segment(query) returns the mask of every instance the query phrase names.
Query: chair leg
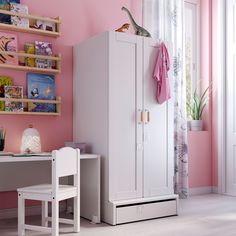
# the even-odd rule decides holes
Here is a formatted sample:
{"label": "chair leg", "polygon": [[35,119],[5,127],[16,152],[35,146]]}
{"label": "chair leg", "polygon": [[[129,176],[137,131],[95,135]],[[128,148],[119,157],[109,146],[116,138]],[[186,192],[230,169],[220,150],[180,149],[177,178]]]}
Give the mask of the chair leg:
{"label": "chair leg", "polygon": [[58,236],[59,234],[59,203],[56,199],[53,199],[52,203],[51,201],[52,207],[52,236]]}
{"label": "chair leg", "polygon": [[74,232],[79,232],[80,230],[80,198],[81,197],[78,196],[74,197],[74,205],[73,203],[74,207]]}
{"label": "chair leg", "polygon": [[42,222],[42,226],[47,227],[48,227],[48,219],[47,221],[48,215],[48,202],[46,201],[42,201],[42,212],[41,214],[42,220],[41,224]]}
{"label": "chair leg", "polygon": [[19,192],[18,195],[18,236],[24,236],[25,234],[24,223],[25,225],[25,201],[22,195],[23,194]]}

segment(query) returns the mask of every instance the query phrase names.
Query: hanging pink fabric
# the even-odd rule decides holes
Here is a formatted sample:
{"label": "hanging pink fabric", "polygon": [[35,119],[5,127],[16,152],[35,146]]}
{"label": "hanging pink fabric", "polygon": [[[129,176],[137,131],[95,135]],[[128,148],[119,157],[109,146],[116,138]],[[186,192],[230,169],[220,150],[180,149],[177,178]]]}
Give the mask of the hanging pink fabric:
{"label": "hanging pink fabric", "polygon": [[155,69],[154,72],[153,77],[157,82],[157,87],[156,94],[157,102],[161,104],[171,98],[170,91],[170,87],[168,79],[168,72],[170,68],[170,63],[168,51],[164,43],[162,42],[159,47],[156,63]]}

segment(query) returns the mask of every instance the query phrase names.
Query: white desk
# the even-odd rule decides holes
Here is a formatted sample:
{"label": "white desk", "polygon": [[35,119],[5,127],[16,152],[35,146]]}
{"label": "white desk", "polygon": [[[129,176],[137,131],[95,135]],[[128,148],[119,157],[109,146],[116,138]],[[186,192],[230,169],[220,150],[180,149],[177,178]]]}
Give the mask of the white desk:
{"label": "white desk", "polygon": [[[51,181],[51,166],[48,161],[51,161],[52,157],[50,156],[32,156],[22,157],[4,156],[0,156],[0,192],[5,191],[15,191],[17,188],[35,184],[39,184]],[[95,222],[95,223],[99,223],[101,218],[100,215],[100,174],[101,176],[100,167],[100,156],[95,154],[81,154],[81,216],[85,218],[89,219]]]}

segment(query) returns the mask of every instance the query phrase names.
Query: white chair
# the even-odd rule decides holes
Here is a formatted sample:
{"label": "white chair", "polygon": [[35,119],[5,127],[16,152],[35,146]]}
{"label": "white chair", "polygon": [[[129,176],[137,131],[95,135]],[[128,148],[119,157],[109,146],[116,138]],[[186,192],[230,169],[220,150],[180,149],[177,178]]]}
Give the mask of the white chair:
{"label": "white chair", "polygon": [[[64,147],[59,150],[52,151],[52,184],[38,185],[21,188],[17,189],[18,193],[18,236],[22,236],[25,235],[25,231],[26,229],[30,230],[41,231],[49,233],[53,236],[59,236],[59,223],[73,224],[74,232],[80,232],[80,150],[68,147]],[[25,224],[25,199],[37,200],[42,201],[42,226],[38,226]],[[74,220],[67,219],[63,219],[59,218],[59,202],[70,198],[74,198]],[[74,175],[74,185],[59,185],[59,177]],[[48,217],[48,202],[51,202],[52,210],[51,217]],[[48,221],[51,221],[51,227],[48,227]]]}

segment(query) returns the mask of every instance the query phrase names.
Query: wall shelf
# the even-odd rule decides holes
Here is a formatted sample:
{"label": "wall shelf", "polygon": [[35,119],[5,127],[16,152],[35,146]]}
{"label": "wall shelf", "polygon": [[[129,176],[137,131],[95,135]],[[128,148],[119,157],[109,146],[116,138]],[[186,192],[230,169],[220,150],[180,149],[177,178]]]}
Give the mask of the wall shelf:
{"label": "wall shelf", "polygon": [[26,111],[20,112],[16,112],[0,111],[0,114],[7,115],[38,115],[55,116],[60,116],[61,114],[61,97],[56,97],[56,100],[48,100],[30,99],[24,98],[20,99],[12,98],[0,98],[0,101],[18,102],[22,102],[27,104],[30,103],[34,102],[37,103],[54,104],[56,105],[56,112],[30,112]]}
{"label": "wall shelf", "polygon": [[50,18],[46,17],[36,16],[28,14],[25,14],[14,12],[4,10],[0,10],[0,14],[1,13],[12,16],[16,16],[33,20],[41,20],[47,22],[55,23],[56,32],[33,28],[26,28],[13,25],[9,24],[0,23],[0,29],[5,30],[16,31],[26,33],[37,34],[52,37],[58,37],[61,35],[60,30],[61,21],[59,17],[55,18]]}
{"label": "wall shelf", "polygon": [[47,56],[31,54],[26,53],[22,53],[6,51],[0,51],[0,55],[10,55],[20,57],[36,58],[41,59],[45,59],[53,61],[55,61],[56,68],[42,68],[32,67],[15,64],[0,64],[0,68],[7,69],[19,70],[24,71],[29,71],[45,73],[51,73],[56,74],[61,72],[61,56],[60,54],[55,56]]}
{"label": "wall shelf", "polygon": [[[30,26],[35,26],[37,20],[41,21],[55,24],[55,31],[49,31],[32,27],[26,28],[14,25],[8,24],[0,23],[0,30],[4,30],[15,31],[25,33],[34,34],[51,37],[59,37],[61,34],[60,28],[61,24],[61,21],[59,17],[53,18],[32,15],[30,14],[25,14],[14,12],[4,10],[0,9],[0,13],[3,14],[25,18],[29,19]],[[16,57],[29,58],[41,59],[50,60],[53,62],[53,68],[40,68],[27,66],[20,64],[6,64],[4,63],[0,64],[0,69],[4,69],[24,71],[37,72],[45,74],[48,73],[52,74],[56,74],[61,72],[61,55],[48,56],[32,54],[17,52],[0,50],[0,55],[11,55]],[[24,103],[24,107],[28,107],[28,103],[33,103],[56,104],[56,112],[36,112],[28,111],[16,112],[0,111],[0,115],[30,115],[57,116],[61,116],[61,97],[56,97],[56,100],[48,100],[30,99],[24,98],[20,99],[8,98],[0,98],[0,101],[5,101],[20,102]]]}

